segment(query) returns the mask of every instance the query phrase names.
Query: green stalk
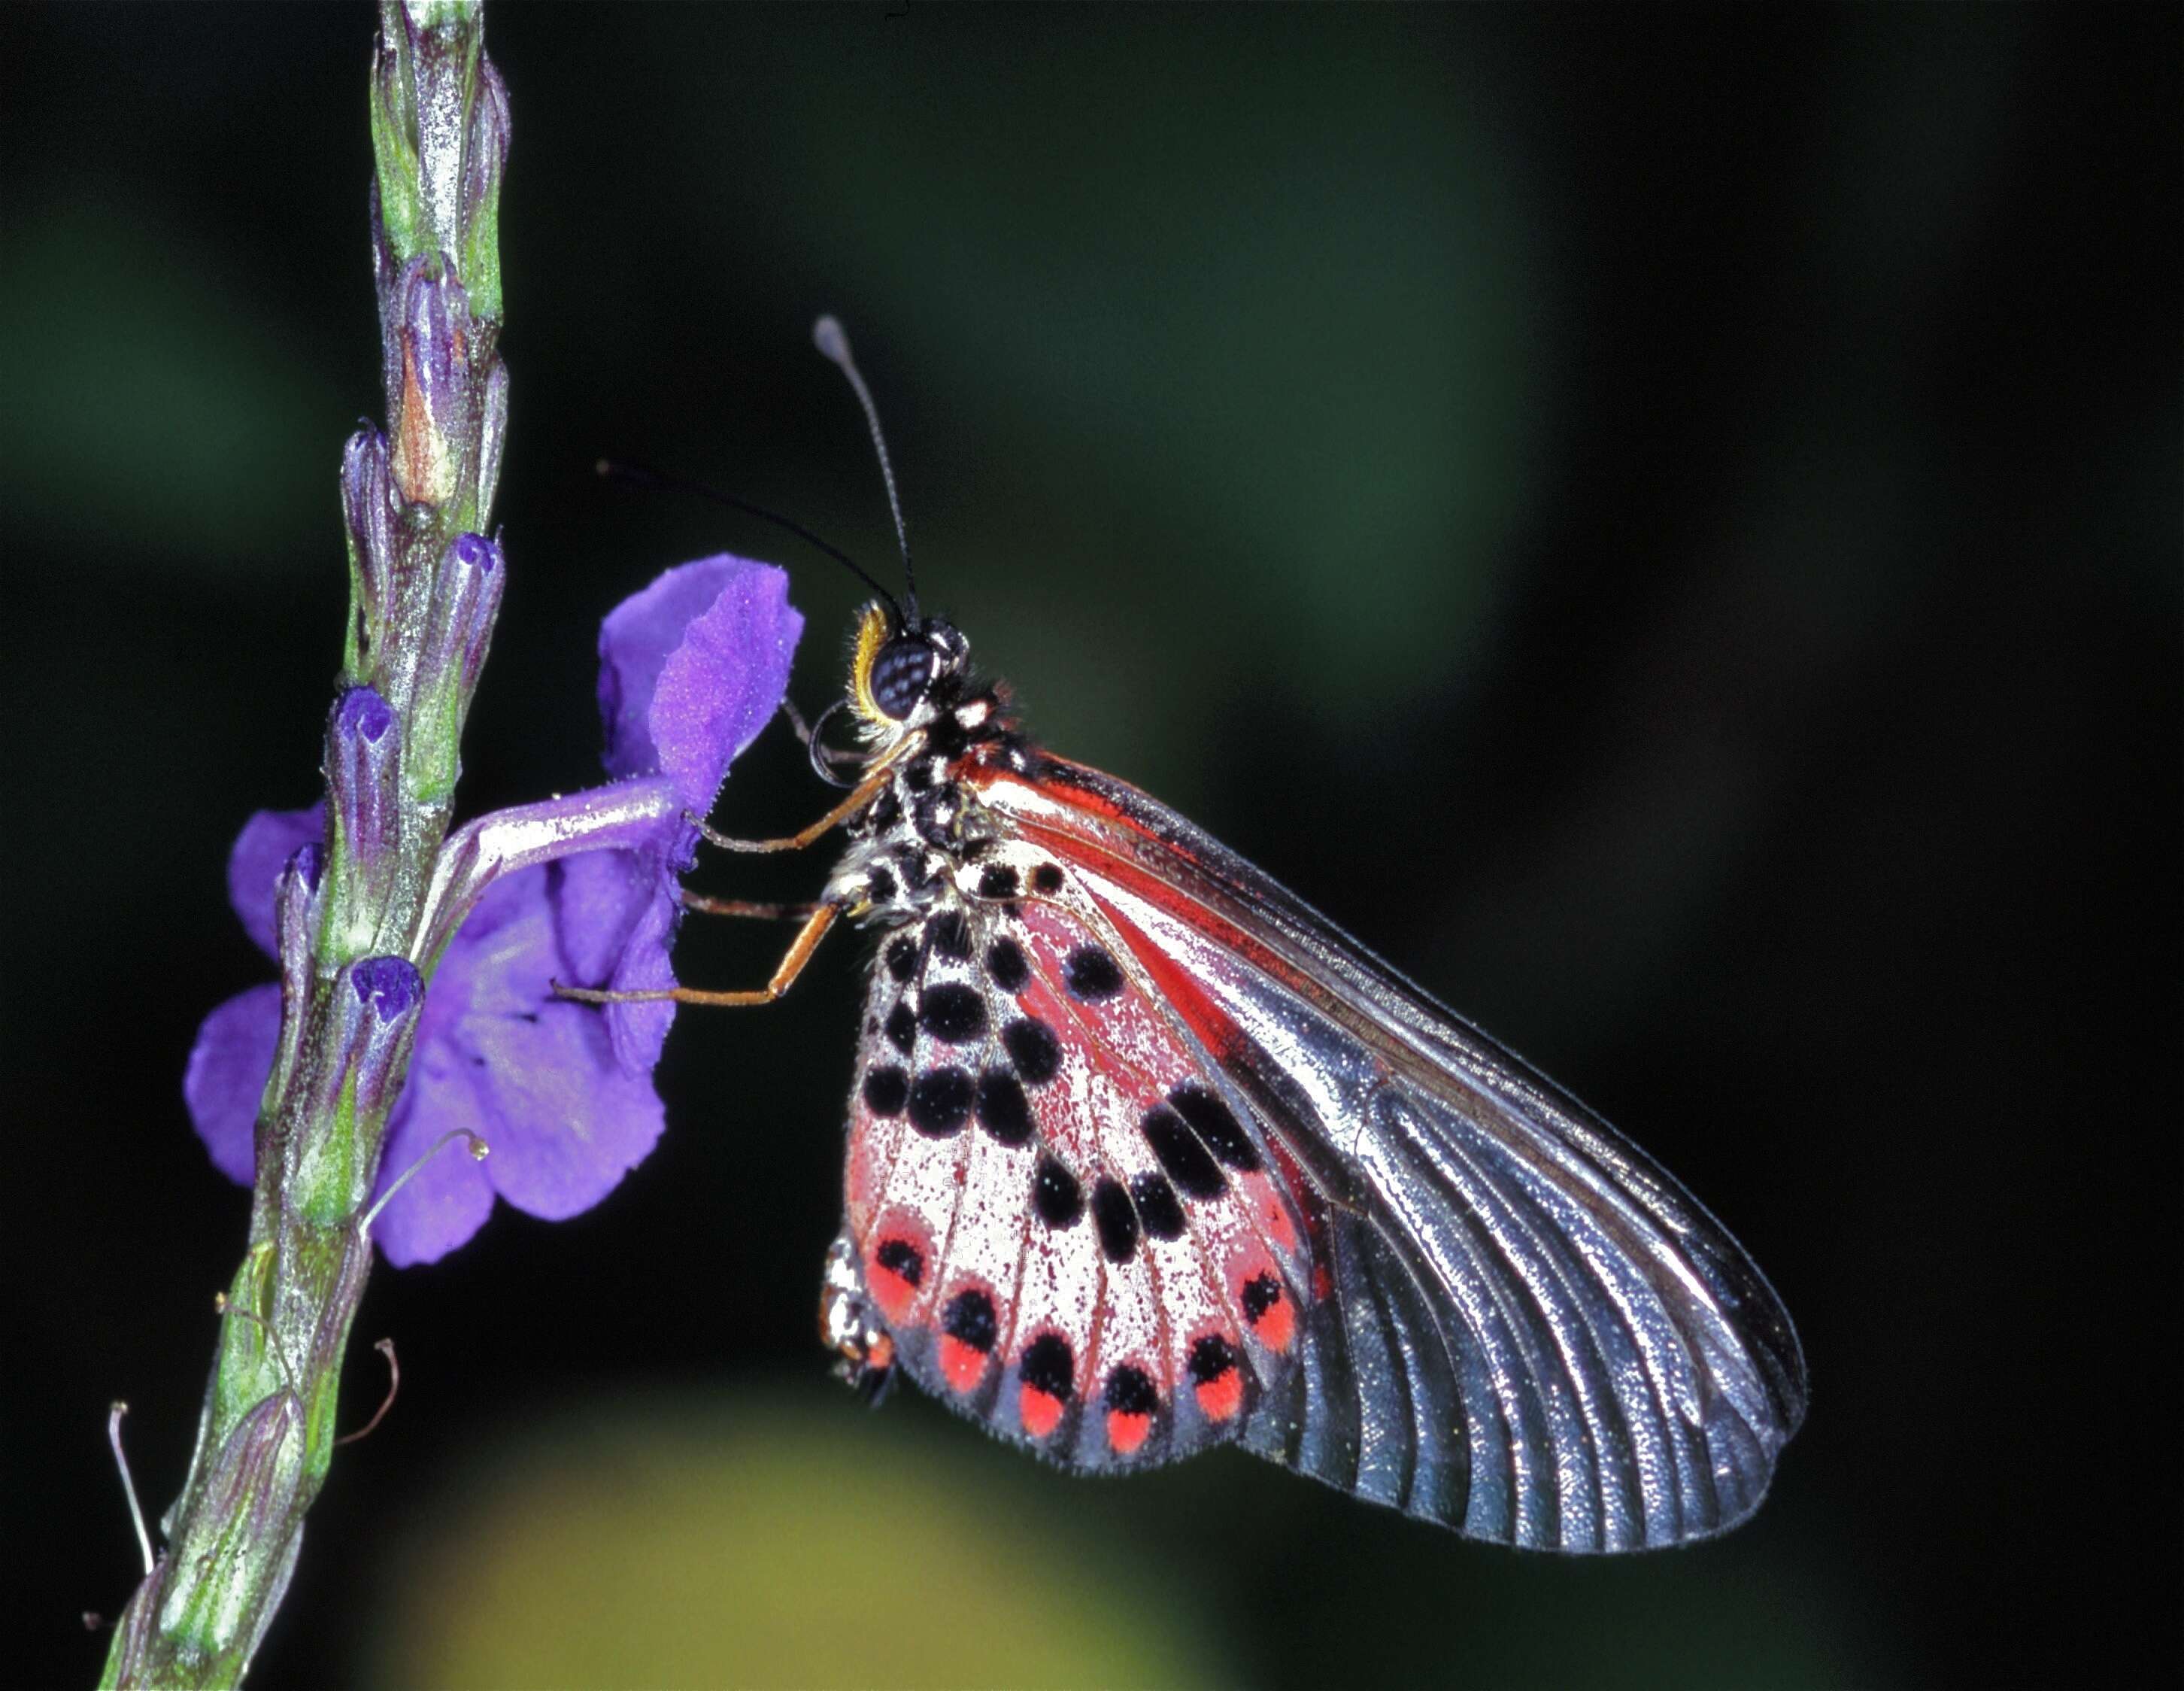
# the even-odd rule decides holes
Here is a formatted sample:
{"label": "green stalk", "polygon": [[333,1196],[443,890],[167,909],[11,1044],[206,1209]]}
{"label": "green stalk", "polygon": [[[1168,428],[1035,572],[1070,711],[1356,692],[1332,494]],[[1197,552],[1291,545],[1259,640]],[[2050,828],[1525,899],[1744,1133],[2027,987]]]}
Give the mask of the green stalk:
{"label": "green stalk", "polygon": [[387,1117],[401,1089],[432,957],[427,904],[460,768],[456,745],[499,595],[499,562],[476,563],[493,494],[506,415],[497,236],[499,191],[507,136],[505,98],[484,54],[478,0],[382,0],[370,94],[376,170],[372,193],[389,427],[353,442],[343,467],[353,593],[343,645],[345,690],[327,731],[328,831],[321,857],[284,872],[279,901],[284,1002],[281,1049],[260,1108],[248,1244],[221,1304],[220,1335],[187,1478],[163,1524],[169,1545],[117,1622],[103,1685],[224,1688],[241,1683],[285,1593],[335,1446],[341,1366],[372,1258],[365,1207],[376,1186]]}

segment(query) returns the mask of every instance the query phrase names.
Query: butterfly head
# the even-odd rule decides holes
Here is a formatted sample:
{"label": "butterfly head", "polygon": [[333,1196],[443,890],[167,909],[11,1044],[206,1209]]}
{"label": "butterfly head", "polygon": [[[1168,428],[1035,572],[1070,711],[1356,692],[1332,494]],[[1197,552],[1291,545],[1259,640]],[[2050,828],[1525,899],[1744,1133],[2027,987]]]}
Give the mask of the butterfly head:
{"label": "butterfly head", "polygon": [[939,617],[926,617],[900,621],[877,603],[866,609],[860,625],[852,663],[850,693],[855,709],[872,730],[889,739],[924,727],[958,700],[968,673],[969,645],[961,632]]}

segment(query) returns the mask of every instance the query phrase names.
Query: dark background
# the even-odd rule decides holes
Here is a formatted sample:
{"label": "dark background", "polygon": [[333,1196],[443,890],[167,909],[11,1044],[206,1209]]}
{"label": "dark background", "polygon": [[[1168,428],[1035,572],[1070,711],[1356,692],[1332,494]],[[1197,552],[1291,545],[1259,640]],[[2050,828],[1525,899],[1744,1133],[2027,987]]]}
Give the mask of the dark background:
{"label": "dark background", "polygon": [[[822,309],[848,321],[886,416],[931,600],[956,614],[1047,739],[1173,801],[1604,1109],[1730,1221],[1798,1318],[1814,1381],[1811,1414],[1757,1521],[1716,1545],[1626,1562],[1568,1563],[1474,1547],[1228,1454],[1121,1486],[1066,1481],[909,1395],[864,1416],[827,1380],[811,1328],[819,1256],[833,1231],[861,952],[833,946],[777,1009],[683,1020],[662,1069],[669,1136],[609,1202],[567,1225],[499,1212],[471,1247],[370,1287],[344,1419],[360,1421],[382,1387],[370,1338],[394,1334],[407,1371],[393,1415],[336,1465],[258,1683],[335,1685],[488,1677],[555,1623],[606,1639],[565,1675],[825,1680],[824,1655],[745,1654],[788,1552],[878,1685],[926,1673],[921,1614],[961,1678],[1319,1683],[1936,1685],[2126,1682],[2175,1660],[2178,1108],[2180,64],[2174,8],[963,13],[913,3],[811,13],[508,8],[488,27],[515,114],[503,226],[515,415],[500,502],[512,583],[466,756],[471,809],[595,779],[591,651],[598,617],[667,563],[727,546],[789,562],[810,622],[794,689],[808,711],[832,697],[855,583],[746,522],[591,481],[603,450],[655,460],[788,510],[878,566],[892,544],[854,405],[807,338]],[[359,415],[382,416],[365,221],[367,8],[14,8],[0,14],[0,486],[5,486],[7,1326],[1,1433],[13,1682],[89,1683],[136,1559],[102,1424],[118,1396],[148,1507],[174,1494],[246,1209],[189,1134],[178,1079],[198,1019],[267,970],[224,906],[223,854],[252,808],[309,802],[343,611],[337,454]],[[549,1602],[522,1559],[566,1484],[587,1544],[644,1460],[719,1474],[722,1449],[778,1478],[782,1510],[674,1543],[628,1597]],[[738,767],[722,813],[746,834],[800,823],[823,800],[777,730]],[[740,985],[767,966],[763,935],[691,938],[687,977]],[[1074,1593],[1124,1665],[1061,1649],[1038,1581]],[[795,897],[822,864],[712,864],[712,890]],[[695,1667],[642,1653],[694,1625]]]}

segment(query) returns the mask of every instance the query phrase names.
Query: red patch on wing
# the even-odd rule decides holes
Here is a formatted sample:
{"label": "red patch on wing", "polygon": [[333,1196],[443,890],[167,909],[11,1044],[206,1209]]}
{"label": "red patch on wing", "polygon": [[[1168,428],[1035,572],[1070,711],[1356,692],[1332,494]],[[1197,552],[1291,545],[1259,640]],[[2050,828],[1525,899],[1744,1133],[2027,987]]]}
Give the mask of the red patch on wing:
{"label": "red patch on wing", "polygon": [[1134,1454],[1143,1445],[1151,1429],[1153,1418],[1150,1414],[1134,1414],[1111,1409],[1106,1415],[1106,1427],[1110,1446],[1119,1454],[1127,1455]]}
{"label": "red patch on wing", "polygon": [[1314,1262],[1312,1273],[1312,1295],[1316,1302],[1323,1302],[1333,1294],[1333,1284],[1330,1272],[1323,1262]]}
{"label": "red patch on wing", "polygon": [[983,1376],[989,1354],[952,1336],[943,1335],[939,1344],[939,1368],[951,1387],[958,1392],[967,1393],[973,1390]]}
{"label": "red patch on wing", "polygon": [[1199,1383],[1195,1387],[1195,1395],[1201,1411],[1210,1421],[1225,1420],[1237,1413],[1242,1405],[1244,1387],[1241,1369],[1232,1367],[1213,1380]]}
{"label": "red patch on wing", "polygon": [[1285,1252],[1294,1251],[1296,1244],[1295,1231],[1286,1208],[1278,1194],[1270,1190],[1262,1209],[1268,1232],[1279,1248]]}
{"label": "red patch on wing", "polygon": [[1286,1349],[1294,1336],[1295,1322],[1291,1303],[1279,1280],[1270,1272],[1263,1272],[1246,1281],[1240,1290],[1240,1299],[1252,1333],[1267,1347],[1278,1352]]}
{"label": "red patch on wing", "polygon": [[1028,1385],[1021,1387],[1019,1403],[1020,1419],[1026,1431],[1034,1437],[1044,1437],[1052,1432],[1061,1419],[1064,1406],[1061,1399]]}
{"label": "red patch on wing", "polygon": [[866,1286],[891,1321],[900,1321],[916,1296],[924,1268],[924,1253],[908,1239],[891,1234],[876,1242],[866,1265]]}

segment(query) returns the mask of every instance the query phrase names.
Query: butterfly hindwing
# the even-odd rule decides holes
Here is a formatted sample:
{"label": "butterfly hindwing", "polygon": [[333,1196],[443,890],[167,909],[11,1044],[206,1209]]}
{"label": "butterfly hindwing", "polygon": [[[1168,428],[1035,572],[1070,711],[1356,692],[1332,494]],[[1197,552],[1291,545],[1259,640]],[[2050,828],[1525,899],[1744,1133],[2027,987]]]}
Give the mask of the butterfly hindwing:
{"label": "butterfly hindwing", "polygon": [[937,1396],[1070,1466],[1145,1465],[1235,1437],[1257,1410],[1280,1400],[1301,1348],[1297,1310],[1308,1296],[1309,1263],[1293,1197],[1245,1123],[1251,1118],[1167,1013],[1134,963],[1086,921],[1066,886],[1006,898],[977,896],[974,882],[961,901],[884,940],[868,1008],[864,1059],[852,1103],[847,1187],[850,1235],[907,1372]]}

